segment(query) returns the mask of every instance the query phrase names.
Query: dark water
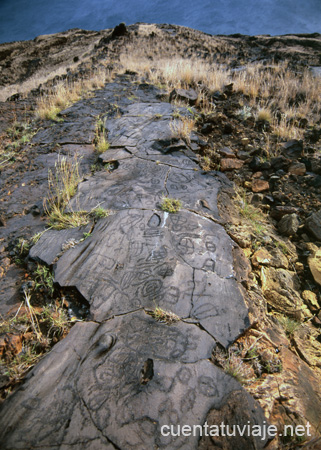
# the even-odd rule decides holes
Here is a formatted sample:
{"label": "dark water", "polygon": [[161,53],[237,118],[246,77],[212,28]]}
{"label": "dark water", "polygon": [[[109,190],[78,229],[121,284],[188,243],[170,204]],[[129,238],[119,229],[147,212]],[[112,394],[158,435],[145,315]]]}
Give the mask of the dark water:
{"label": "dark water", "polygon": [[108,0],[0,0],[0,42],[32,39],[38,35],[58,32],[77,27],[85,29],[98,30],[112,27],[121,22],[132,24],[136,22],[167,23],[182,25],[201,30],[211,34],[226,34],[239,33],[252,35],[259,34],[277,34],[321,32],[321,0],[169,0],[120,0],[116,1]]}

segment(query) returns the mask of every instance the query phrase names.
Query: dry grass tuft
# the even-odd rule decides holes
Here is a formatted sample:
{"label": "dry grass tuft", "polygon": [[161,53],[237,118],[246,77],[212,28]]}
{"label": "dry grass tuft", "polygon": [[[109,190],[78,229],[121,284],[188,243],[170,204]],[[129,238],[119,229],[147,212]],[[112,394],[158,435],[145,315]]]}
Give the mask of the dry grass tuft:
{"label": "dry grass tuft", "polygon": [[76,156],[73,160],[59,156],[55,165],[55,169],[54,173],[49,170],[48,179],[49,188],[47,197],[44,201],[44,208],[49,218],[49,223],[50,227],[57,229],[71,228],[86,225],[89,221],[88,215],[86,212],[82,211],[66,213],[65,210],[70,199],[75,195],[77,187],[81,179],[79,171],[79,163]]}
{"label": "dry grass tuft", "polygon": [[42,95],[37,102],[36,117],[48,120],[57,120],[57,114],[67,107],[79,100],[90,91],[104,87],[108,77],[105,71],[101,70],[92,74],[88,79],[85,79],[74,82],[62,82],[57,85],[46,95]]}
{"label": "dry grass tuft", "polygon": [[164,323],[171,324],[179,321],[180,319],[177,315],[169,311],[166,311],[159,307],[157,307],[152,311],[148,313],[156,320]]}
{"label": "dry grass tuft", "polygon": [[172,137],[182,139],[188,143],[190,142],[190,137],[192,132],[195,127],[195,119],[191,118],[192,117],[181,116],[179,120],[173,120],[170,124],[170,128],[172,133]]}

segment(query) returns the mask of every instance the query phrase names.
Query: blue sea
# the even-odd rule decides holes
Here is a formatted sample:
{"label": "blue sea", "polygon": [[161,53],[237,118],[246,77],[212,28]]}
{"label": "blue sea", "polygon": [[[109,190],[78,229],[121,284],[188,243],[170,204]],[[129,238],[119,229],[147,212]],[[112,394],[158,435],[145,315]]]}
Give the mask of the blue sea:
{"label": "blue sea", "polygon": [[0,43],[18,40],[25,40],[32,39],[41,34],[50,34],[76,27],[91,30],[99,30],[113,27],[121,22],[132,24],[137,22],[158,23],[167,23],[187,26],[212,34],[229,34],[238,33],[250,35],[265,34],[276,35],[280,34],[321,32],[321,0],[173,0],[62,0],[0,0]]}

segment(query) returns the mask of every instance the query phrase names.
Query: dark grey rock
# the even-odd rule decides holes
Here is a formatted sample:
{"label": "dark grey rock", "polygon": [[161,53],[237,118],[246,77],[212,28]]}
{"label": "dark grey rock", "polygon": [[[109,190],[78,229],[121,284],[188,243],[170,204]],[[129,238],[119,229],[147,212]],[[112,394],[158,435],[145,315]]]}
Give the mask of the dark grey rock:
{"label": "dark grey rock", "polygon": [[32,258],[48,265],[52,265],[57,257],[67,250],[76,246],[84,237],[84,233],[88,233],[91,227],[90,225],[86,226],[62,230],[48,230],[42,235],[37,243],[30,249],[29,256]]}
{"label": "dark grey rock", "polygon": [[81,122],[64,122],[56,124],[55,127],[47,128],[43,129],[36,134],[32,140],[33,143],[38,144],[49,144],[53,142],[61,144],[91,144],[95,136],[95,119],[86,118],[82,118]]}
{"label": "dark grey rock", "polygon": [[303,141],[301,140],[292,140],[287,142],[282,145],[282,152],[287,158],[296,159],[303,155]]}
{"label": "dark grey rock", "polygon": [[[162,436],[161,429],[162,425],[179,424],[202,425],[210,412],[228,408],[236,394],[247,407],[248,421],[261,424],[264,416],[251,398],[234,379],[225,374],[208,360],[213,341],[193,324],[168,325],[156,323],[142,311],[116,318],[103,324],[89,323],[78,323],[66,338],[54,348],[51,352],[30,374],[24,386],[2,406],[1,437],[3,450],[30,448],[34,446],[42,448],[57,446],[57,448],[130,448],[140,450],[149,450],[153,447],[190,450],[198,448],[198,436]],[[142,376],[151,363],[154,367],[143,383]],[[259,441],[257,448],[261,449],[266,441]]]}
{"label": "dark grey rock", "polygon": [[307,220],[306,222],[306,226],[308,230],[317,240],[321,241],[321,210],[319,210],[311,215]]}
{"label": "dark grey rock", "polygon": [[108,150],[99,156],[99,160],[104,164],[109,162],[122,160],[130,158],[133,156],[131,152],[123,148],[114,148],[109,150]]}
{"label": "dark grey rock", "polygon": [[115,38],[127,35],[128,33],[127,27],[126,26],[124,22],[122,22],[114,28],[112,34],[112,38]]}
{"label": "dark grey rock", "polygon": [[294,235],[297,231],[300,225],[299,220],[297,214],[293,213],[294,214],[288,214],[283,216],[278,224],[278,229],[281,235],[290,236]]}
{"label": "dark grey rock", "polygon": [[177,100],[184,101],[191,105],[195,105],[197,101],[198,97],[198,95],[196,91],[192,89],[187,90],[183,89],[181,89],[175,88],[170,94],[169,101],[172,102],[173,100]]}
{"label": "dark grey rock", "polygon": [[[227,347],[251,325],[239,276],[241,270],[233,258],[234,243],[222,227],[216,199],[222,189],[227,196],[231,191],[231,184],[225,175],[215,172],[203,173],[196,165],[197,158],[186,142],[174,137],[171,128],[174,106],[157,100],[158,91],[146,85],[133,86],[125,75],[90,98],[62,113],[70,122],[58,123],[39,132],[34,139],[42,143],[54,141],[63,144],[78,144],[69,149],[74,153],[77,145],[92,142],[95,126],[94,116],[85,121],[81,108],[106,118],[105,124],[111,148],[100,157],[102,162],[117,161],[116,168],[110,173],[101,170],[79,184],[77,193],[66,210],[91,210],[98,206],[111,210],[109,217],[97,221],[91,235],[82,241],[83,229],[46,231],[31,251],[31,257],[53,265],[56,282],[63,286],[76,288],[88,304],[90,321],[76,324],[68,335],[31,371],[23,385],[1,405],[0,434],[1,447],[5,450],[37,448],[58,450],[77,449],[118,449],[149,450],[153,448],[193,450],[199,447],[199,436],[162,436],[160,427],[171,424],[203,425],[206,419],[213,421],[216,413],[229,420],[262,424],[264,419],[263,411],[237,381],[210,362],[212,351],[218,342]],[[161,211],[162,196],[181,199],[182,209],[174,214]],[[157,307],[182,319],[170,325],[156,321],[150,314]],[[261,450],[267,440],[253,441],[249,438],[246,443]],[[195,134],[190,139],[197,148],[203,144]],[[242,449],[233,440],[233,444],[226,443],[226,449]],[[242,412],[235,405],[236,397],[242,404]],[[112,106],[117,98],[117,113]],[[91,159],[86,147],[86,162]],[[189,115],[182,107],[181,114]]]}

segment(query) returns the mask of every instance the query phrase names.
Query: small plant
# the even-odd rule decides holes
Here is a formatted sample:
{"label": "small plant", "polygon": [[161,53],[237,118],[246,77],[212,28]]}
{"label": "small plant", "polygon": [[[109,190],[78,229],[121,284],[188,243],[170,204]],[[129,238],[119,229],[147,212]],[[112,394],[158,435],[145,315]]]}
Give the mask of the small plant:
{"label": "small plant", "polygon": [[16,253],[23,257],[27,256],[27,255],[29,252],[30,248],[30,244],[28,240],[20,237],[15,248]]}
{"label": "small plant", "polygon": [[54,289],[54,279],[52,274],[49,268],[45,266],[38,264],[37,268],[34,272],[35,280],[35,290],[39,290],[43,289],[49,293],[51,295],[53,295]]}
{"label": "small plant", "polygon": [[219,364],[223,368],[224,372],[230,375],[242,384],[247,384],[251,382],[253,378],[253,373],[252,368],[245,364],[242,358],[238,353],[238,352],[230,348],[227,353],[225,351],[217,349],[213,355],[214,362]]}
{"label": "small plant", "polygon": [[185,140],[188,144],[190,141],[190,136],[195,126],[195,119],[188,117],[183,116],[179,120],[175,120],[170,123],[170,127],[172,134],[173,138],[179,138]]}
{"label": "small plant", "polygon": [[269,124],[272,120],[272,116],[271,111],[267,108],[261,108],[258,110],[257,119],[258,121],[262,121],[269,122]]}
{"label": "small plant", "polygon": [[181,209],[182,205],[181,200],[165,197],[162,199],[161,208],[162,210],[171,213],[175,213],[179,211]]}
{"label": "small plant", "polygon": [[49,223],[50,227],[56,229],[72,228],[88,224],[88,215],[85,211],[69,212],[65,212],[65,208],[70,200],[76,192],[77,187],[81,179],[79,172],[79,163],[76,157],[72,160],[59,156],[55,166],[55,173],[49,171],[48,178],[49,189],[48,196],[44,201],[44,208],[49,218]]}
{"label": "small plant", "polygon": [[93,163],[95,164],[91,164],[90,169],[90,170],[92,174],[102,169],[101,165],[98,163]]}
{"label": "small plant", "polygon": [[180,320],[180,318],[175,314],[171,312],[167,311],[164,310],[157,306],[154,310],[149,313],[154,319],[160,322],[171,324],[176,322]]}
{"label": "small plant", "polygon": [[15,121],[12,126],[5,130],[0,136],[0,165],[8,164],[14,161],[17,154],[21,154],[23,148],[31,139],[36,132],[36,130],[32,127],[32,123],[26,122],[21,122]]}
{"label": "small plant", "polygon": [[56,306],[48,305],[43,308],[42,315],[43,320],[47,322],[48,329],[47,334],[52,339],[58,339],[64,336],[67,332],[70,327],[70,322],[66,313],[63,309]]}
{"label": "small plant", "polygon": [[281,314],[278,318],[278,320],[281,325],[284,329],[287,336],[290,337],[294,334],[297,329],[301,326],[300,322],[297,321],[290,318],[286,316],[281,316]]}
{"label": "small plant", "polygon": [[203,156],[202,161],[202,169],[206,171],[209,171],[211,168],[211,160],[209,156]]}
{"label": "small plant", "polygon": [[107,163],[104,165],[104,169],[108,171],[108,172],[112,172],[110,171],[114,170],[115,166],[113,163]]}
{"label": "small plant", "polygon": [[99,117],[96,124],[96,137],[95,139],[96,149],[99,154],[103,153],[109,149],[110,145],[106,137],[106,132],[103,120]]}
{"label": "small plant", "polygon": [[248,106],[243,106],[243,108],[237,111],[236,114],[240,119],[244,121],[251,117],[252,117],[252,108]]}
{"label": "small plant", "polygon": [[103,153],[109,149],[110,145],[104,134],[97,136],[97,138],[96,149],[99,154]]}
{"label": "small plant", "polygon": [[21,381],[29,370],[38,362],[42,355],[36,352],[35,346],[24,346],[21,352],[8,364],[6,373],[10,378],[10,379],[16,383]]}
{"label": "small plant", "polygon": [[93,209],[90,214],[96,219],[104,218],[108,216],[109,215],[109,211],[104,209],[105,208],[99,207],[97,207]]}
{"label": "small plant", "polygon": [[44,233],[45,233],[46,230],[44,230],[44,231],[36,233],[35,235],[31,237],[30,241],[32,245],[36,244]]}

